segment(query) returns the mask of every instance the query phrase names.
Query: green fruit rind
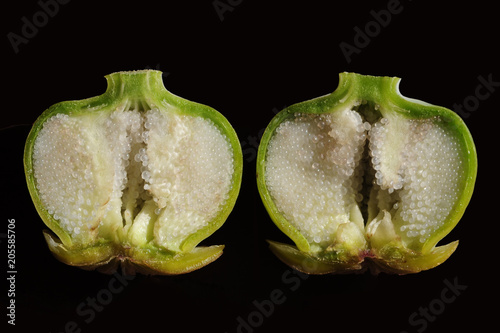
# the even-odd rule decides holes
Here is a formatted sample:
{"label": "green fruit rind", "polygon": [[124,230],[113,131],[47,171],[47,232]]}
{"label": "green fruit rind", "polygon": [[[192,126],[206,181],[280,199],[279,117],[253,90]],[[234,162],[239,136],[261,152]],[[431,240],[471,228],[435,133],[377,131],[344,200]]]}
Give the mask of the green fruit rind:
{"label": "green fruit rind", "polygon": [[60,261],[71,266],[86,267],[98,267],[106,264],[120,252],[120,247],[116,244],[109,242],[95,243],[90,246],[68,246],[61,242],[61,240],[51,232],[44,229],[43,234],[48,246],[54,256]]}
{"label": "green fruit rind", "polygon": [[458,240],[445,245],[437,247],[428,253],[424,254],[412,251],[400,246],[389,244],[374,254],[374,258],[371,258],[369,264],[371,269],[375,274],[381,271],[383,272],[403,275],[404,274],[417,273],[422,271],[431,269],[439,265],[448,259],[454,252],[458,246],[459,241]]}
{"label": "green fruit rind", "polygon": [[339,258],[339,254],[334,252],[328,252],[321,254],[311,254],[306,252],[300,251],[297,247],[290,245],[278,242],[267,240],[270,246],[270,250],[282,261],[289,266],[298,271],[308,274],[313,274],[320,275],[334,273],[348,273],[354,271],[362,270],[362,260],[360,260],[358,256],[347,258],[348,257]]}
{"label": "green fruit rind", "polygon": [[219,258],[222,254],[225,245],[214,245],[216,246],[202,247],[203,246],[196,247],[191,251],[183,253],[174,253],[162,251],[156,249],[132,248],[129,254],[129,263],[140,266],[143,273],[147,273],[160,272],[165,275],[174,275],[188,273],[203,267]]}
{"label": "green fruit rind", "polygon": [[161,250],[153,247],[145,248],[131,247],[127,249],[112,243],[104,243],[86,247],[67,248],[59,239],[50,232],[45,230],[44,236],[49,247],[54,256],[60,261],[66,264],[88,270],[97,270],[106,273],[113,273],[120,263],[125,273],[132,274],[139,272],[146,274],[151,274],[174,275],[187,273],[198,269],[214,261],[222,255],[224,245],[220,245],[207,247],[196,247],[192,251],[184,253],[177,253]]}
{"label": "green fruit rind", "polygon": [[[370,267],[373,273],[383,272],[399,274],[415,273],[435,267],[445,261],[455,250],[458,245],[458,240],[444,246],[436,247],[437,243],[453,229],[461,218],[472,196],[477,172],[477,158],[475,146],[471,135],[466,125],[458,115],[449,109],[402,96],[399,90],[400,78],[368,76],[352,73],[340,73],[339,84],[336,90],[330,94],[292,105],[279,112],[271,121],[263,134],[259,148],[256,168],[258,189],[263,203],[276,226],[294,242],[296,247],[270,241],[272,251],[284,262],[297,270],[311,274],[338,273]],[[319,114],[330,113],[364,104],[370,106],[380,112],[383,117],[397,116],[408,119],[423,119],[439,117],[443,126],[452,133],[461,148],[460,154],[464,162],[462,166],[465,175],[460,185],[461,193],[444,223],[427,238],[423,244],[407,244],[398,237],[391,220],[382,216],[368,222],[365,228],[366,245],[347,244],[342,251],[342,241],[329,246],[330,254],[326,254],[326,249],[310,244],[302,234],[282,216],[275,204],[267,187],[265,177],[267,148],[278,126],[287,119],[293,119],[295,114]],[[341,255],[346,252],[355,255],[348,258]]]}
{"label": "green fruit rind", "polygon": [[[222,253],[224,246],[195,247],[202,241],[221,227],[234,207],[241,185],[243,162],[242,150],[236,133],[226,118],[213,108],[178,97],[165,89],[160,71],[152,70],[117,72],[105,76],[108,84],[106,91],[102,95],[80,100],[60,102],[51,106],[40,115],[34,124],[27,138],[24,154],[24,163],[27,185],[36,209],[45,224],[53,232],[44,232],[45,238],[50,249],[56,258],[65,263],[87,269],[101,267],[103,271],[112,272],[121,261],[123,268],[130,272],[143,271],[149,274],[181,274],[200,268],[217,259]],[[108,114],[117,108],[126,106],[143,111],[154,106],[181,115],[187,115],[209,119],[226,137],[233,154],[233,173],[228,198],[218,212],[217,216],[206,225],[187,237],[180,243],[176,252],[153,246],[150,242],[136,239],[129,233],[133,225],[123,225],[115,223],[99,228],[91,238],[80,244],[73,239],[46,210],[38,196],[33,168],[33,153],[35,141],[44,123],[53,116],[60,113],[72,116],[94,114]]]}
{"label": "green fruit rind", "polygon": [[256,173],[258,189],[263,203],[267,210],[271,218],[278,228],[291,239],[293,240],[299,250],[307,253],[311,252],[311,246],[304,236],[281,215],[273,201],[265,183],[265,157],[267,153],[267,148],[270,140],[277,127],[286,119],[292,117],[293,113],[289,112],[288,109],[284,109],[273,118],[263,134],[259,145],[257,157],[257,168]]}
{"label": "green fruit rind", "polygon": [[303,273],[319,275],[333,273],[337,274],[350,273],[362,273],[369,267],[372,273],[377,274],[381,272],[403,275],[406,274],[416,273],[436,267],[448,259],[456,249],[458,245],[458,241],[453,242],[433,249],[430,253],[424,254],[414,252],[393,244],[388,244],[377,253],[373,253],[361,251],[356,255],[352,255],[348,256],[342,255],[342,251],[337,251],[318,253],[313,255],[300,251],[294,246],[268,240],[270,246],[270,250],[283,262],[294,269]]}

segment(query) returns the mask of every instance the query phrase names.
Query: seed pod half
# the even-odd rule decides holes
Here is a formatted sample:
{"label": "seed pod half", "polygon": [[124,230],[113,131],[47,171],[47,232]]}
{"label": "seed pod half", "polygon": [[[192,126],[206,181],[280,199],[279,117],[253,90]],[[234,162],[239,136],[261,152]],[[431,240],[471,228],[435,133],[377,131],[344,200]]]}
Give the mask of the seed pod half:
{"label": "seed pod half", "polygon": [[51,106],[35,122],[25,144],[24,164],[28,188],[39,215],[50,230],[44,232],[49,248],[58,259],[65,263],[83,268],[112,272],[121,263],[126,273],[131,274],[138,270],[145,273],[160,274],[180,274],[200,268],[215,260],[222,254],[223,246],[196,247],[200,242],[221,227],[234,206],[240,188],[242,169],[242,152],[236,133],[226,119],[212,108],[183,99],[168,92],[163,85],[161,72],[152,70],[118,72],[106,76],[108,87],[105,93],[99,96],[82,100],[62,102]]}
{"label": "seed pod half", "polygon": [[458,241],[436,248],[437,243],[454,228],[462,216],[471,198],[477,171],[477,157],[471,134],[462,120],[451,110],[402,96],[399,92],[399,78],[366,76],[352,73],[341,73],[338,88],[331,94],[290,106],[275,116],[264,133],[259,148],[257,162],[258,189],[265,206],[275,224],[294,242],[295,246],[270,241],[271,249],[281,260],[300,271],[317,274],[363,270],[370,266],[375,273],[381,271],[402,274],[417,272],[435,267],[447,259],[457,247]]}

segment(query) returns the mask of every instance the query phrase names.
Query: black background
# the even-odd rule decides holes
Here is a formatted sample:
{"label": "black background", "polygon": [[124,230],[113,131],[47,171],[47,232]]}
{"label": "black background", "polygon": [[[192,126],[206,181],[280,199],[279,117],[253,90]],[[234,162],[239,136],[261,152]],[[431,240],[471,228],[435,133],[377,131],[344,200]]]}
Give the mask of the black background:
{"label": "black background", "polygon": [[[339,46],[343,42],[354,45],[355,27],[363,29],[375,21],[372,13],[385,9],[391,1],[342,2],[298,1],[219,1],[233,4],[221,20],[211,1],[73,1],[59,6],[57,13],[43,22],[38,1],[11,1],[3,4],[3,104],[0,123],[2,185],[0,233],[6,234],[8,218],[16,220],[16,326],[6,325],[9,332],[31,329],[41,332],[64,332],[66,326],[80,332],[128,331],[247,332],[324,332],[374,330],[382,332],[449,332],[462,329],[494,330],[498,308],[497,256],[496,245],[498,237],[496,150],[496,125],[500,91],[493,92],[464,119],[474,138],[478,152],[479,171],[473,198],[461,221],[441,244],[460,239],[460,246],[447,262],[432,270],[413,275],[402,276],[361,274],[300,277],[279,261],[268,249],[265,239],[290,242],[270,220],[259,198],[255,181],[255,154],[259,136],[277,111],[286,106],[332,92],[338,85],[338,73],[343,71],[402,77],[401,94],[450,108],[475,94],[479,75],[500,82],[498,67],[498,18],[495,2],[453,2],[437,6],[435,1],[402,1],[386,26],[372,32],[370,39],[348,63]],[[244,152],[244,175],[240,195],[233,211],[224,226],[202,244],[226,244],[222,258],[204,268],[186,275],[171,277],[136,276],[92,317],[79,315],[76,310],[82,304],[89,310],[88,299],[104,294],[112,277],[67,266],[52,258],[42,236],[43,224],[35,210],[26,188],[22,164],[23,145],[31,125],[41,112],[56,102],[95,96],[105,91],[104,75],[117,71],[145,68],[162,69],[166,88],[176,95],[211,106],[226,116],[238,133]],[[408,317],[430,305],[438,307],[445,280],[468,286],[432,320],[412,325]],[[32,22],[34,15],[40,19],[38,31],[15,51],[7,34],[22,35],[23,17]],[[282,295],[268,316],[260,315],[254,301],[266,305],[272,292]],[[2,305],[0,320],[5,325],[8,284],[4,281],[0,290]],[[1,237],[0,265],[7,276],[7,240]],[[253,323],[255,327],[241,327],[241,321]]]}

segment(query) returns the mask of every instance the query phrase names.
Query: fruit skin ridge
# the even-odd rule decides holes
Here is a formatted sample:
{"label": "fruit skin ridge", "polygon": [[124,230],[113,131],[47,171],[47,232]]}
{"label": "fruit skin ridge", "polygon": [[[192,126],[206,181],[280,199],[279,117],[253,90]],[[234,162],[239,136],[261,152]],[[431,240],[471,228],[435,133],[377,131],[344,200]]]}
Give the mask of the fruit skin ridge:
{"label": "fruit skin ridge", "polygon": [[[28,189],[36,209],[43,221],[51,231],[44,231],[44,236],[51,251],[60,261],[86,269],[97,269],[111,274],[121,261],[123,269],[132,274],[136,271],[152,274],[181,274],[200,268],[217,259],[222,253],[224,246],[196,247],[197,244],[221,227],[233,208],[241,185],[242,167],[242,152],[236,133],[224,116],[210,107],[183,99],[167,91],[163,85],[161,71],[151,70],[117,72],[106,76],[108,87],[104,94],[87,99],[61,102],[53,105],[41,114],[34,124],[27,138],[24,155],[24,165]],[[141,247],[133,246],[126,240],[127,236],[120,230],[105,239],[97,239],[91,244],[75,244],[72,239],[42,205],[36,189],[32,159],[34,144],[38,134],[46,120],[57,114],[78,115],[101,110],[111,110],[121,106],[125,103],[133,109],[144,110],[153,106],[175,108],[178,112],[209,119],[227,138],[233,153],[233,174],[227,200],[216,217],[208,225],[189,236],[180,246],[180,252],[170,251],[156,247],[149,243]]]}
{"label": "fruit skin ridge", "polygon": [[[458,241],[436,248],[437,243],[452,230],[461,218],[472,195],[477,171],[477,159],[475,147],[469,131],[461,118],[451,110],[402,96],[399,91],[400,79],[395,77],[382,77],[368,76],[352,73],[341,73],[338,88],[331,94],[293,105],[283,110],[272,119],[262,137],[258,152],[257,163],[257,180],[260,196],[271,218],[281,231],[294,241],[295,246],[269,241],[271,250],[284,262],[298,270],[312,274],[337,273],[364,270],[370,266],[373,273],[383,272],[402,274],[413,273],[432,268],[444,262],[456,249]],[[333,244],[326,249],[318,249],[313,247],[300,232],[283,217],[276,206],[266,184],[265,177],[267,149],[270,141],[279,125],[288,119],[293,119],[296,114],[321,114],[366,103],[370,104],[379,110],[390,110],[403,118],[416,119],[439,118],[445,125],[461,142],[461,153],[465,160],[464,171],[463,190],[458,201],[449,215],[446,223],[431,235],[420,248],[410,249],[401,240],[390,223],[381,222],[372,230],[362,230],[364,237],[359,237],[356,230],[351,238],[349,232],[344,233],[347,239],[352,238],[351,243],[344,246],[340,243]]]}

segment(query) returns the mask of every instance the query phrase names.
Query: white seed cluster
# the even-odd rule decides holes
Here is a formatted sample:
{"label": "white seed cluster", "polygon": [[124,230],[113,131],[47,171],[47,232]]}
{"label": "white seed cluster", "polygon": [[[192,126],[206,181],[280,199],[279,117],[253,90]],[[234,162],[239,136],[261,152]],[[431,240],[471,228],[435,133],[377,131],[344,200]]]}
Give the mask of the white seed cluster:
{"label": "white seed cluster", "polygon": [[[424,120],[400,120],[381,118],[371,124],[363,120],[360,114],[353,110],[343,110],[331,114],[317,115],[304,115],[296,114],[294,119],[284,121],[276,130],[269,143],[266,164],[266,185],[279,211],[294,226],[312,243],[329,244],[334,236],[339,224],[349,222],[349,212],[352,204],[362,205],[363,197],[360,192],[364,184],[363,176],[373,177],[373,184],[368,184],[375,189],[369,200],[388,200],[388,203],[379,203],[374,206],[384,210],[390,201],[392,218],[398,233],[410,241],[424,242],[445,220],[459,196],[462,181],[460,148],[452,134],[442,126],[439,118]],[[365,143],[369,139],[369,162],[361,163]],[[369,166],[373,170],[363,170]]]}
{"label": "white seed cluster", "polygon": [[[103,136],[99,141],[100,149],[104,152],[102,159],[107,161],[106,166],[112,168],[112,175],[113,183],[109,202],[103,212],[102,221],[109,221],[113,215],[120,215],[123,208],[126,212],[124,215],[126,222],[131,223],[133,214],[141,203],[151,197],[147,193],[143,188],[143,182],[140,176],[140,164],[132,159],[136,152],[144,146],[142,133],[143,125],[143,120],[141,114],[136,111],[132,111],[116,110],[110,114],[103,124],[102,129]],[[101,174],[105,173],[105,170],[101,170]]]}
{"label": "white seed cluster", "polygon": [[400,219],[400,231],[409,238],[418,239],[422,244],[431,235],[433,231],[441,227],[458,199],[461,191],[460,186],[463,180],[462,163],[459,146],[451,133],[440,126],[438,122],[412,120],[411,125],[411,135],[403,155],[404,187],[399,193],[401,200],[395,219]]}
{"label": "white seed cluster", "polygon": [[[399,141],[405,141],[396,145],[389,136],[389,130],[397,131],[399,128],[391,127],[387,118],[381,118],[379,121],[375,122],[368,133],[369,137],[369,153],[371,158],[371,162],[374,173],[374,183],[382,189],[391,193],[395,190],[400,190],[403,186],[403,182],[402,171],[400,167],[401,161],[398,155],[405,149],[404,146],[408,139],[408,133],[404,133],[402,137],[394,138]],[[396,170],[387,166],[396,164]]]}
{"label": "white seed cluster", "polygon": [[296,114],[294,119],[285,121],[278,127],[268,146],[266,169],[266,184],[279,211],[305,236],[308,241],[320,244],[330,242],[334,236],[339,224],[349,222],[349,207],[362,199],[357,194],[361,190],[363,168],[356,168],[362,156],[364,143],[366,139],[366,128],[371,125],[363,122],[358,112],[346,110],[341,112],[325,115],[305,115]]}
{"label": "white seed cluster", "polygon": [[114,192],[120,192],[124,190],[127,184],[127,175],[126,168],[129,164],[131,149],[135,143],[141,142],[141,138],[138,134],[142,126],[142,120],[139,112],[129,111],[118,111],[112,113],[105,122],[103,130],[104,137],[101,145],[108,146],[109,152],[112,157],[111,161],[114,167],[114,179],[113,188]]}
{"label": "white seed cluster", "polygon": [[225,136],[221,135],[220,130],[209,120],[203,118],[177,115],[165,113],[158,110],[151,110],[145,114],[145,126],[148,131],[148,145],[140,159],[147,161],[147,169],[141,174],[146,182],[145,187],[150,190],[159,209],[159,214],[156,232],[157,239],[159,243],[180,241],[205,225],[216,216],[222,205],[227,200],[233,171],[233,158],[229,143]]}
{"label": "white seed cluster", "polygon": [[120,224],[131,223],[146,201],[154,200],[158,216],[156,241],[163,246],[174,239],[179,242],[190,234],[203,227],[216,216],[227,199],[231,184],[233,169],[233,159],[232,150],[227,139],[211,121],[204,118],[173,114],[154,108],[146,112],[117,110],[104,116],[71,116],[58,114],[47,120],[40,131],[34,145],[33,164],[36,185],[42,204],[54,218],[59,221],[61,227],[77,241],[89,236],[99,225],[110,223],[118,217]]}
{"label": "white seed cluster", "polygon": [[90,150],[92,143],[91,139],[84,129],[84,119],[61,114],[57,114],[46,121],[35,142],[33,156],[33,169],[40,200],[49,213],[60,222],[60,226],[76,239],[84,229],[89,230],[94,228],[98,210],[104,203],[98,194],[95,179],[95,169],[93,163],[93,156]]}

